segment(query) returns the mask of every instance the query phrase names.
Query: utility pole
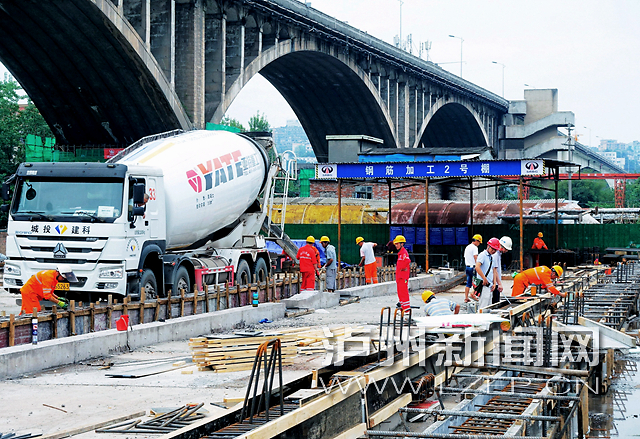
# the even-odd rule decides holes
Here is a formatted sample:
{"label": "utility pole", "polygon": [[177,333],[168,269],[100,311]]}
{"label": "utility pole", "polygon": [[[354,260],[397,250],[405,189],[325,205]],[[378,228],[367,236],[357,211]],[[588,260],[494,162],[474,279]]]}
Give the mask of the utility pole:
{"label": "utility pole", "polygon": [[[563,145],[566,145],[568,149],[568,162],[572,163],[573,154],[572,147],[572,132],[573,124],[568,123],[567,127],[568,135],[568,141]],[[572,167],[567,168],[568,178],[568,199],[572,201]]]}
{"label": "utility pole", "polygon": [[404,44],[402,38],[402,6],[404,2],[403,0],[398,0],[400,5],[399,22],[399,34],[400,48],[403,49],[404,49]]}

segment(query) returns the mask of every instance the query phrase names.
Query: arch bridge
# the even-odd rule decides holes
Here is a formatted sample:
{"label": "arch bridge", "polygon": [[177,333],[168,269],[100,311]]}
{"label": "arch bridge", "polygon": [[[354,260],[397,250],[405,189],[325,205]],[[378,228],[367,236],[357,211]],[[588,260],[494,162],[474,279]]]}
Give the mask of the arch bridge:
{"label": "arch bridge", "polygon": [[464,148],[470,151],[497,147],[498,128],[508,108],[508,101],[434,65],[409,54],[295,0],[67,0],[45,1],[3,0],[0,5],[0,59],[22,85],[50,125],[60,145],[128,144],[144,136],[177,128],[204,128],[207,122],[218,123],[248,81],[259,72],[287,99],[308,135],[319,161],[327,161],[327,135],[365,135],[383,139],[385,148]]}

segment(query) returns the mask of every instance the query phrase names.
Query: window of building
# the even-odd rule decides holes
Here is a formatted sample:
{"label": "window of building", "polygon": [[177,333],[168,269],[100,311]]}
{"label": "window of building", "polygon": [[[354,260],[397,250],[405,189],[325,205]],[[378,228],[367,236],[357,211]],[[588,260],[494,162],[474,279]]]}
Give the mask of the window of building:
{"label": "window of building", "polygon": [[354,198],[367,199],[372,199],[372,186],[356,186],[354,192]]}

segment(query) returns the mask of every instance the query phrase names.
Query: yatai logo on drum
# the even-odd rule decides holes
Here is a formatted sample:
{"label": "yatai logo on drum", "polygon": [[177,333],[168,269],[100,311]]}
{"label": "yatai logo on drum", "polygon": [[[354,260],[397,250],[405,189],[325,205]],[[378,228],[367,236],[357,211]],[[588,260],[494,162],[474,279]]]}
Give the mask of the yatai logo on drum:
{"label": "yatai logo on drum", "polygon": [[222,155],[197,165],[194,169],[188,170],[186,174],[189,184],[196,193],[200,193],[204,190],[209,190],[220,185],[243,175],[244,171],[243,172],[242,154],[240,150]]}

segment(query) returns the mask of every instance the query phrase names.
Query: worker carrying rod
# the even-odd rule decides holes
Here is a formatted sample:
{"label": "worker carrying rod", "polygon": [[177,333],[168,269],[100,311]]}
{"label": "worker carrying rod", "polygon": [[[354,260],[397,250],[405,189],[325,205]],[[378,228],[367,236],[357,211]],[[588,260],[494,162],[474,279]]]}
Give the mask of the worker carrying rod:
{"label": "worker carrying rod", "polygon": [[20,291],[22,298],[22,305],[20,314],[32,313],[35,307],[37,311],[41,311],[40,300],[48,300],[64,308],[66,306],[66,302],[56,295],[54,291],[59,282],[77,282],[77,278],[69,265],[65,264],[61,264],[54,270],[47,270],[38,272],[30,277]]}
{"label": "worker carrying rod", "polygon": [[528,286],[532,284],[536,285],[540,285],[555,295],[560,295],[561,297],[565,297],[566,293],[561,292],[553,285],[553,280],[563,275],[563,270],[559,265],[555,265],[551,268],[544,266],[535,267],[523,271],[515,276],[512,291],[512,296],[517,296],[522,295]]}

